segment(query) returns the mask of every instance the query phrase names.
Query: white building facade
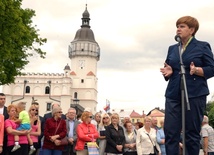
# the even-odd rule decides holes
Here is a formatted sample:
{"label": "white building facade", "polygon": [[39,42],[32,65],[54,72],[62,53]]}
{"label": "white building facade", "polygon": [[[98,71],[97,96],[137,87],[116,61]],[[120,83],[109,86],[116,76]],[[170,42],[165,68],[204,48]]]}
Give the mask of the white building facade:
{"label": "white building facade", "polygon": [[13,103],[17,103],[22,101],[27,103],[26,111],[33,101],[39,102],[40,107],[39,111],[41,116],[42,115],[51,110],[51,105],[58,102],[61,106],[64,113],[71,107],[75,107],[80,112],[86,107],[90,107],[93,114],[96,112],[97,100],[97,93],[98,95],[97,86],[97,63],[100,58],[100,48],[98,44],[95,40],[94,34],[90,27],[90,16],[86,5],[86,8],[82,15],[82,23],[81,28],[77,31],[73,41],[69,45],[68,51],[68,55],[71,61],[70,66],[66,65],[64,69],[64,73],[60,73],[56,74],[52,73],[25,73],[25,75],[17,76],[14,84],[6,85],[3,86],[3,92],[6,96],[6,105]]}

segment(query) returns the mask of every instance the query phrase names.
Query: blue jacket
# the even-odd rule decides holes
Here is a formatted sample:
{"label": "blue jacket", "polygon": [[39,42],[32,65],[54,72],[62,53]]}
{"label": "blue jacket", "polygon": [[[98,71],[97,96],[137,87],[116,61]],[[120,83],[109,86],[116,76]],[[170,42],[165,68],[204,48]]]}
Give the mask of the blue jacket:
{"label": "blue jacket", "polygon": [[[207,95],[209,94],[209,91],[207,83],[207,79],[208,79],[214,76],[214,63],[213,54],[210,47],[209,43],[196,40],[197,39],[193,38],[182,55],[183,65],[184,63],[185,69],[185,73],[188,96],[190,98],[192,98]],[[164,78],[169,81],[165,94],[165,97],[171,99],[180,100],[181,96],[181,87],[180,89],[181,78],[180,69],[181,69],[180,65],[179,44],[176,44],[169,47],[167,57],[165,62],[172,67],[173,71],[173,74],[168,78]],[[194,74],[190,76],[190,63],[192,62],[194,63],[196,67],[202,67],[204,72],[204,77],[198,76]]]}

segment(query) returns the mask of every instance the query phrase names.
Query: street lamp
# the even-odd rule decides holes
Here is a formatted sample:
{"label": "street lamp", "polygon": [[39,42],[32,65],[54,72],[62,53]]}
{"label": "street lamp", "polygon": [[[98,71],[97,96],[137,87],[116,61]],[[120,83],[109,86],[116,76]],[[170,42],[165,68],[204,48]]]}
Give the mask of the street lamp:
{"label": "street lamp", "polygon": [[77,105],[78,105],[80,100],[76,98],[74,98],[73,101],[74,105],[75,103],[76,114],[78,114],[78,109]]}

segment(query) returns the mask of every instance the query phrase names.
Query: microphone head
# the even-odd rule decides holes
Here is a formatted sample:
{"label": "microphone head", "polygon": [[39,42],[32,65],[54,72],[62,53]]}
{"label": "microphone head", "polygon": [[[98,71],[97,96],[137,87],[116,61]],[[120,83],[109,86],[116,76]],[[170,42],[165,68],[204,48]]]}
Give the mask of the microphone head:
{"label": "microphone head", "polygon": [[178,34],[175,36],[175,40],[180,43],[181,42],[181,38]]}

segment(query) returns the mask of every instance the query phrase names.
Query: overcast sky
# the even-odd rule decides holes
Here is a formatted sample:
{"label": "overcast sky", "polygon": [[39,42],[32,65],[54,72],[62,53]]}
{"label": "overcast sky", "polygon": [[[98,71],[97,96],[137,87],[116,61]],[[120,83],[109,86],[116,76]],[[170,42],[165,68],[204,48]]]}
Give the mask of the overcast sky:
{"label": "overcast sky", "polygon": [[[164,95],[167,84],[164,80],[159,70],[163,65],[169,45],[176,43],[174,39],[176,28],[175,24],[176,20],[182,16],[188,15],[196,17],[199,21],[200,25],[199,31],[196,35],[196,39],[208,41],[214,49],[214,0],[178,0],[180,1],[171,0],[92,0],[23,0],[23,7],[32,9],[36,11],[36,17],[33,18],[34,23],[40,31],[41,37],[47,38],[48,42],[41,48],[47,52],[46,59],[42,60],[37,56],[31,59],[31,63],[26,68],[24,72],[30,72],[63,73],[64,66],[71,63],[68,57],[68,45],[73,40],[77,30],[80,29],[82,14],[84,12],[86,1],[90,15],[90,26],[101,49],[101,57],[98,63],[97,78],[98,76],[98,109],[103,109],[106,103],[107,98],[111,104],[111,109],[117,109],[134,110],[141,113],[144,109],[146,113],[156,107],[164,108]],[[214,94],[214,77],[208,81],[211,94]],[[208,100],[212,99],[210,94]]]}

